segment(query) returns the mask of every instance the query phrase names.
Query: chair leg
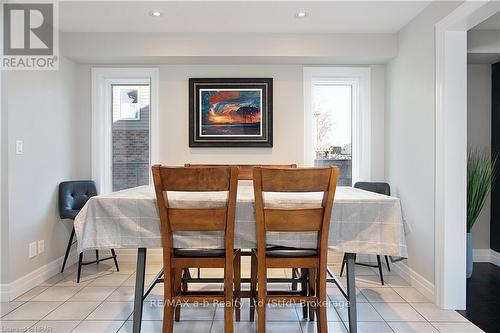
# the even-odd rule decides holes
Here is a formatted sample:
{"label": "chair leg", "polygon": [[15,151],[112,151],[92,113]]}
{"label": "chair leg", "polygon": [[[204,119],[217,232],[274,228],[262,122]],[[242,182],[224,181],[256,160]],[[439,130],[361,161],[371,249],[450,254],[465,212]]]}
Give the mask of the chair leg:
{"label": "chair leg", "polygon": [[386,254],[385,259],[388,271],[390,272],[391,271],[389,262],[389,258]]}
{"label": "chair leg", "polygon": [[[300,277],[299,270],[298,268],[292,268],[292,278],[295,278]],[[299,285],[295,282],[293,282],[292,285],[292,290],[295,291],[297,290],[298,286]]]}
{"label": "chair leg", "polygon": [[96,264],[99,264],[99,250],[95,250],[96,256]]}
{"label": "chair leg", "polygon": [[164,300],[165,302],[164,307],[163,328],[162,333],[173,333],[174,321],[174,315],[175,305],[173,299],[176,295],[174,291],[174,281],[175,275],[173,269],[166,265],[169,261],[164,262]]}
{"label": "chair leg", "polygon": [[233,277],[234,269],[233,265],[234,259],[231,255],[231,259],[226,257],[226,265],[224,269],[224,283],[225,305],[224,311],[225,328],[224,333],[233,333],[234,328],[233,321],[233,305],[234,275]]}
{"label": "chair leg", "polygon": [[235,257],[234,266],[234,286],[235,296],[234,294],[235,302],[235,314],[236,320],[238,323],[241,319],[241,253],[239,250]]}
{"label": "chair leg", "polygon": [[119,268],[117,260],[117,257],[114,249],[111,249],[111,251],[113,258],[117,271],[118,272],[119,272]]}
{"label": "chair leg", "polygon": [[347,259],[345,252],[342,260],[341,270],[339,276],[342,277],[344,270]]}
{"label": "chair leg", "polygon": [[[301,295],[303,296],[307,296],[308,290],[308,284],[305,280],[307,279],[309,273],[308,269],[301,268],[300,273],[300,277],[303,281],[301,283]],[[306,319],[308,318],[308,304],[303,302],[302,306],[303,318]]]}
{"label": "chair leg", "polygon": [[81,252],[79,256],[78,268],[77,277],[77,283],[81,282],[80,281],[81,272],[83,259],[83,252]]}
{"label": "chair leg", "polygon": [[[182,280],[181,278],[184,270],[180,269],[174,269],[174,277],[173,286],[174,294],[178,294],[181,292],[182,288]],[[181,305],[177,304],[174,309],[174,317],[175,321],[180,321],[180,317]]]}
{"label": "chair leg", "polygon": [[255,309],[257,293],[257,261],[254,253],[252,251],[251,256],[251,279],[250,288],[251,292],[250,301],[250,322],[254,322],[255,318]]}
{"label": "chair leg", "polygon": [[258,314],[257,333],[265,333],[266,327],[265,322],[266,324],[266,309],[267,279],[266,264],[265,259],[265,255],[261,255],[259,250],[259,258],[257,258],[258,289],[257,294],[258,292],[258,301],[257,306]]}
{"label": "chair leg", "polygon": [[[172,304],[165,304],[164,309],[163,329],[162,333],[173,333],[174,319],[174,305]],[[167,300],[168,303],[171,303],[170,300]]]}
{"label": "chair leg", "polygon": [[384,284],[384,283],[382,267],[380,255],[377,255],[377,261],[378,267],[381,283],[383,286]]}
{"label": "chair leg", "polygon": [[75,230],[73,226],[73,228],[70,237],[67,247],[61,271],[61,273],[63,272],[67,261],[72,244],[74,236],[75,236]]}
{"label": "chair leg", "polygon": [[[174,277],[174,273],[173,272],[170,274],[171,278],[171,282],[173,283],[169,284],[172,286],[168,291],[166,287],[165,289],[165,293],[164,298],[166,303],[164,305],[164,309],[163,328],[162,333],[173,333],[174,321],[175,317],[174,319],[175,304],[173,303],[173,293],[174,295],[173,289],[172,291]],[[172,294],[171,295],[167,295],[169,290]]]}
{"label": "chair leg", "polygon": [[316,304],[317,314],[318,315],[317,322],[318,333],[327,333],[327,317],[326,284],[326,274],[327,276],[326,268],[326,264],[323,268],[320,264],[320,267],[317,272],[316,281],[316,292],[318,303]]}
{"label": "chair leg", "polygon": [[[309,269],[309,296],[315,296],[316,294],[316,269]],[[309,306],[309,320],[314,322],[315,318],[315,306]]]}

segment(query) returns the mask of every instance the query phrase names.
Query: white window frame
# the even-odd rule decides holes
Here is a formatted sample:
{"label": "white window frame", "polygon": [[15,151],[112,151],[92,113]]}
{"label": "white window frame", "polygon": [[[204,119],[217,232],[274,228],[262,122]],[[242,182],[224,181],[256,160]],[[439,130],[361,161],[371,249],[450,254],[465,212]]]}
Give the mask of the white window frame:
{"label": "white window frame", "polygon": [[352,161],[352,183],[362,180],[369,181],[372,179],[371,168],[371,68],[367,67],[304,67],[304,136],[304,155],[303,164],[311,167],[314,163],[314,119],[312,107],[312,88],[315,83],[349,84],[352,88]]}
{"label": "white window frame", "polygon": [[[92,172],[92,179],[96,182],[99,193],[108,193],[112,191],[112,119],[110,111],[111,102],[111,86],[114,84],[150,84],[150,164],[158,163],[158,98],[159,68],[108,68],[96,67],[92,69]],[[151,181],[151,171],[150,173],[150,183]]]}

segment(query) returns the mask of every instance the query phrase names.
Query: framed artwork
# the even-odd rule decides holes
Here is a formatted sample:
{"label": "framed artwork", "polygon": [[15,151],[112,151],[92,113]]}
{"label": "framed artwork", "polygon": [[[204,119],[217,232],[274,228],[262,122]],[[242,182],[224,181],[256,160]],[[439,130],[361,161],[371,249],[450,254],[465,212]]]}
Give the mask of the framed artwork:
{"label": "framed artwork", "polygon": [[140,106],[139,99],[140,95],[137,87],[131,86],[119,86],[119,116],[120,120],[140,120]]}
{"label": "framed artwork", "polygon": [[190,78],[189,83],[189,147],[272,147],[272,90],[273,78]]}

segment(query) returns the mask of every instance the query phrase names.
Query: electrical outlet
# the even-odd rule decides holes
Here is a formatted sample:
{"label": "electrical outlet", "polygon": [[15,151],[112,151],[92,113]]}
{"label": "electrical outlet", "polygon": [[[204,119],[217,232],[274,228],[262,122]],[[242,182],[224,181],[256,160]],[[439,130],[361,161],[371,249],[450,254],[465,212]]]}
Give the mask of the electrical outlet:
{"label": "electrical outlet", "polygon": [[23,141],[21,140],[17,140],[16,143],[16,154],[18,155],[22,155],[24,153],[23,150]]}
{"label": "electrical outlet", "polygon": [[33,242],[29,244],[29,258],[32,258],[36,256],[37,254],[37,242]]}
{"label": "electrical outlet", "polygon": [[38,243],[38,254],[43,253],[44,251],[44,240],[39,240]]}

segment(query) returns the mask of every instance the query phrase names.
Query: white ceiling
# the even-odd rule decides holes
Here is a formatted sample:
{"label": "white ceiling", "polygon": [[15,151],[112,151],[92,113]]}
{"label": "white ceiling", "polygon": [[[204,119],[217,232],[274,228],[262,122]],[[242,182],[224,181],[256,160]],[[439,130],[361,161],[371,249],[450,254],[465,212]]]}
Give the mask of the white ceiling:
{"label": "white ceiling", "polygon": [[[68,1],[60,3],[60,29],[65,32],[257,32],[302,33],[322,32],[327,33],[393,33],[398,31],[427,6],[431,1],[280,1],[118,1]],[[300,10],[307,11],[307,18],[295,19],[295,13]],[[159,18],[150,17],[150,11],[160,11],[163,15]]]}
{"label": "white ceiling", "polygon": [[499,12],[473,28],[475,30],[500,30],[500,12]]}

